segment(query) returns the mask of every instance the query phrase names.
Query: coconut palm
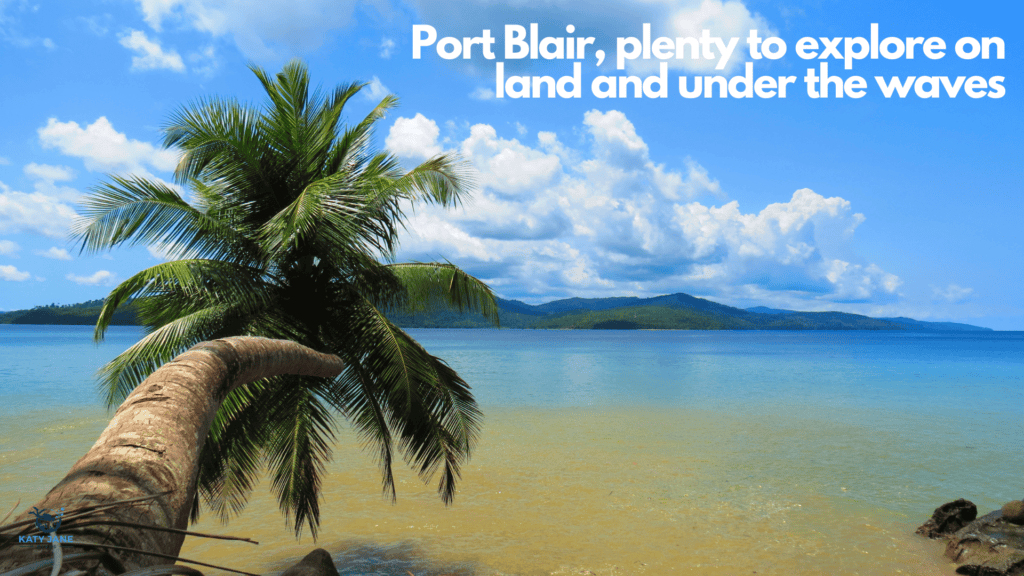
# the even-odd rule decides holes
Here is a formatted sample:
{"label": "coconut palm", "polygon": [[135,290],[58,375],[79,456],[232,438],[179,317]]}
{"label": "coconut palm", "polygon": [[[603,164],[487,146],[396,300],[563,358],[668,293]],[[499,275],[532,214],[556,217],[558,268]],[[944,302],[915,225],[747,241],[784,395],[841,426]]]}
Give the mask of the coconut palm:
{"label": "coconut palm", "polygon": [[[84,253],[140,244],[156,247],[171,259],[129,277],[107,296],[94,335],[101,340],[115,310],[133,299],[148,334],[101,369],[99,377],[109,405],[116,405],[153,370],[199,341],[242,335],[286,339],[341,358],[347,367],[336,379],[289,375],[263,379],[236,390],[225,398],[201,453],[198,489],[206,503],[224,519],[241,510],[261,470],[268,467],[279,504],[299,535],[305,523],[315,538],[319,519],[319,488],[331,451],[336,415],[344,416],[378,455],[385,495],[395,498],[391,461],[397,450],[426,482],[440,469],[439,494],[446,504],[452,501],[461,464],[467,460],[479,430],[481,414],[465,380],[387,319],[386,311],[450,308],[480,312],[497,324],[497,308],[490,288],[450,263],[394,263],[394,258],[406,211],[417,203],[456,207],[472,188],[465,163],[455,154],[440,154],[406,172],[393,155],[374,149],[372,128],[398,100],[389,94],[361,122],[342,125],[343,106],[365,85],[353,83],[325,92],[311,88],[307,68],[295,60],[274,77],[252,66],[268,97],[262,107],[223,98],[205,98],[177,110],[164,128],[164,145],[183,152],[173,178],[193,195],[191,203],[173,186],[148,178],[111,176],[83,202],[83,216],[71,234]],[[198,518],[200,498],[195,498],[190,517]]]}
{"label": "coconut palm", "polygon": [[[142,384],[129,394],[95,444],[33,509],[38,519],[40,510],[60,510],[60,531],[71,553],[64,555],[59,545],[53,545],[53,560],[59,567],[90,571],[99,561],[114,574],[188,560],[177,558],[186,534],[203,535],[186,531],[195,493],[201,450],[221,403],[234,390],[258,379],[285,374],[330,377],[338,375],[345,367],[340,357],[319,353],[293,342],[249,337],[233,337],[198,344],[152,373]],[[56,573],[44,562],[51,556],[49,547],[19,545],[22,537],[46,538],[28,513],[29,519],[0,527],[0,572],[17,567],[16,572],[25,575],[42,568],[47,574]],[[172,574],[165,569],[148,574]]]}

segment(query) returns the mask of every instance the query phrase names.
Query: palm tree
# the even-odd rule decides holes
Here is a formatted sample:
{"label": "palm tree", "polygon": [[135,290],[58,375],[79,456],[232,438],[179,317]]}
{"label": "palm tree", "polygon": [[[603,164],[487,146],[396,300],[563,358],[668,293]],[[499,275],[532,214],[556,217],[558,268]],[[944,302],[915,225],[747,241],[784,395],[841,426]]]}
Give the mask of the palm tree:
{"label": "palm tree", "polygon": [[[249,337],[234,337],[197,344],[157,370],[129,394],[95,444],[33,509],[61,511],[60,535],[71,536],[73,553],[65,557],[54,544],[53,560],[64,567],[88,571],[100,560],[114,573],[173,563],[180,553],[195,495],[201,449],[223,401],[235,389],[257,380],[283,374],[331,377],[340,374],[345,365],[339,357],[316,352],[293,342]],[[0,527],[0,572],[18,566],[24,575],[34,561],[46,560],[50,555],[48,547],[18,545],[21,537],[32,535],[45,539],[31,519]]]}
{"label": "palm tree", "polygon": [[[397,450],[426,482],[441,468],[438,492],[446,505],[452,501],[461,464],[468,458],[480,428],[481,413],[465,380],[385,317],[388,310],[422,310],[443,307],[480,312],[497,324],[496,300],[487,286],[450,263],[394,263],[394,257],[407,209],[419,201],[452,208],[473,188],[464,162],[454,154],[440,154],[406,172],[393,155],[373,149],[372,128],[398,100],[389,94],[357,125],[342,125],[342,108],[365,85],[352,83],[327,92],[311,90],[307,67],[295,60],[274,77],[251,65],[268,97],[261,108],[226,98],[205,98],[177,110],[164,128],[164,145],[183,151],[174,175],[177,185],[191,189],[194,201],[189,204],[175,187],[148,178],[111,176],[83,202],[83,216],[71,233],[83,252],[95,252],[123,245],[149,244],[174,259],[141,271],[114,288],[106,299],[94,333],[101,340],[115,310],[133,298],[148,334],[100,370],[101,385],[110,406],[116,405],[151,372],[195,343],[230,336],[257,336],[289,340],[341,358],[347,366],[339,377],[279,376],[255,382],[229,393],[218,412],[200,458],[198,490],[207,504],[225,520],[242,509],[261,469],[268,467],[280,506],[299,536],[305,522],[315,539],[319,520],[319,488],[330,453],[336,414],[341,414],[378,453],[384,493],[395,499],[391,462]],[[198,519],[200,498],[195,498],[190,518]]]}

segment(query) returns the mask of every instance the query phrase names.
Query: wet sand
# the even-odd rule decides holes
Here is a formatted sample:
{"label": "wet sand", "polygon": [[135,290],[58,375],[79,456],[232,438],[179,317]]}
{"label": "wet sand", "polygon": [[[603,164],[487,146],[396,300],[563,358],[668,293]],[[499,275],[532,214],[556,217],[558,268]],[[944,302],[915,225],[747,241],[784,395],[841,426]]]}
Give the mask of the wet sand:
{"label": "wet sand", "polygon": [[[939,503],[942,491],[913,470],[940,456],[892,432],[789,415],[756,416],[676,408],[486,408],[485,430],[452,507],[445,508],[436,494],[436,483],[425,486],[404,466],[396,466],[398,504],[382,498],[377,464],[349,430],[343,428],[324,484],[321,533],[315,544],[306,531],[300,541],[286,524],[265,481],[255,490],[245,511],[224,527],[213,514],[206,514],[192,530],[254,538],[260,545],[188,537],[180,556],[252,572],[275,575],[317,546],[334,553],[342,574],[433,575],[666,574],[891,575],[952,576],[954,567],[941,559],[941,545],[915,536],[913,531]],[[21,497],[23,510],[43,495],[92,444],[106,421],[104,412],[65,414],[33,427],[0,426],[0,515]]]}

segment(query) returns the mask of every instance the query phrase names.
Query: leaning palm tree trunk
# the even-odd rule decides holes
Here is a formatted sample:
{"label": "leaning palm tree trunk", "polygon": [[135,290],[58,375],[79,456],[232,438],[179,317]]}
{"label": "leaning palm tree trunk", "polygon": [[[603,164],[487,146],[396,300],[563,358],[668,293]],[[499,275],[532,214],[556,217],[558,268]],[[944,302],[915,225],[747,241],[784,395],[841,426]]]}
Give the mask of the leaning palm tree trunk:
{"label": "leaning palm tree trunk", "polygon": [[[64,508],[65,514],[115,501],[138,499],[130,506],[106,506],[90,514],[89,523],[58,532],[73,537],[72,550],[89,551],[104,543],[123,549],[107,551],[127,570],[168,563],[167,557],[177,557],[185,534],[160,529],[186,530],[196,491],[200,452],[220,405],[231,390],[260,379],[286,374],[326,377],[338,376],[344,367],[338,356],[319,353],[291,341],[249,337],[234,337],[198,344],[155,371],[127,397],[93,447],[72,468],[70,472],[34,507],[54,511]],[[16,543],[0,548],[0,571],[50,556],[50,546],[30,546]],[[123,548],[142,550],[165,557],[127,552]],[[141,529],[138,525],[151,526],[158,529]]]}

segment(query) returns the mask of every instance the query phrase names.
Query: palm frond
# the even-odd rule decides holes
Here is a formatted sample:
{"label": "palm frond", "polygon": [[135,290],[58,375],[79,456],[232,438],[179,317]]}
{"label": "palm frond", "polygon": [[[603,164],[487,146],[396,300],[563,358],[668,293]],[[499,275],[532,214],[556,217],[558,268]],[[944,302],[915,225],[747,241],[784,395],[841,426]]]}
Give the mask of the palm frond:
{"label": "palm frond", "polygon": [[325,162],[325,172],[334,173],[346,168],[348,172],[358,171],[357,167],[365,162],[372,137],[374,124],[385,116],[387,112],[398,105],[398,98],[393,95],[386,95],[361,122],[345,130],[336,141]]}
{"label": "palm frond", "polygon": [[471,311],[480,313],[497,326],[500,326],[497,304],[493,292],[486,284],[450,263],[413,263],[391,264],[387,267],[398,276],[407,292],[404,310],[408,312],[420,312],[445,307],[451,308],[460,312]]}
{"label": "palm frond", "polygon": [[192,259],[167,262],[146,269],[125,280],[112,290],[105,300],[96,324],[94,336],[96,340],[101,340],[116,310],[131,298],[176,293],[177,306],[165,298],[153,301],[154,305],[143,308],[144,322],[151,325],[163,325],[182,315],[213,304],[236,304],[241,301],[247,301],[250,307],[266,306],[266,287],[261,270],[231,262],[203,259]]}
{"label": "palm frond", "polygon": [[[236,185],[245,180],[259,182],[262,163],[263,138],[260,131],[258,111],[234,100],[211,97],[196,101],[175,111],[164,126],[164,146],[170,148],[175,147],[183,151],[174,174],[176,182],[183,185],[198,181],[227,181]],[[245,179],[239,174],[247,174]]]}
{"label": "palm frond", "polygon": [[444,207],[455,207],[470,195],[476,184],[472,165],[456,153],[450,152],[437,155],[415,167],[396,180],[381,182],[380,193],[390,196],[397,195],[406,198],[439,204]]}
{"label": "palm frond", "polygon": [[[361,359],[361,374],[371,380],[375,398],[406,461],[417,469],[421,478],[426,482],[443,466],[438,492],[446,505],[452,501],[462,464],[468,459],[479,432],[482,415],[471,394],[469,385],[441,360],[431,355],[406,333],[386,319],[382,313],[367,303],[349,325],[349,337],[358,341],[347,343],[349,349],[358,349]],[[353,396],[363,391],[350,385],[341,407],[346,414],[353,412],[367,413],[366,399],[358,400]],[[363,428],[371,441],[381,436],[376,430]],[[367,419],[365,424],[376,425]]]}
{"label": "palm frond", "polygon": [[315,389],[324,387],[326,383],[321,379],[297,377],[287,377],[281,384],[272,388],[274,395],[268,417],[275,425],[269,428],[268,464],[272,472],[272,488],[277,496],[282,512],[291,519],[297,537],[301,534],[304,523],[309,528],[312,536],[317,537],[320,509],[319,504],[321,487],[326,465],[330,458],[334,433],[330,411],[314,393]]}
{"label": "palm frond", "polygon": [[151,373],[170,360],[196,343],[236,332],[238,312],[223,305],[215,305],[183,316],[154,330],[98,370],[99,387],[109,407],[118,406],[129,393]]}
{"label": "palm frond", "polygon": [[284,250],[295,247],[307,240],[313,233],[329,237],[329,241],[339,250],[357,248],[364,239],[372,240],[373,232],[360,225],[365,219],[366,204],[363,198],[346,187],[349,177],[345,174],[337,174],[315,181],[304,189],[293,202],[276,214],[263,225],[260,232],[264,250],[275,255],[281,255]]}
{"label": "palm frond", "polygon": [[110,176],[110,182],[93,189],[93,194],[82,201],[83,216],[72,225],[70,238],[80,243],[81,252],[91,253],[125,244],[132,245],[145,244],[158,245],[173,258],[196,257],[215,257],[226,260],[243,261],[255,259],[259,247],[231,228],[201,212],[184,201],[175,190],[163,184],[138,177],[126,177]]}
{"label": "palm frond", "polygon": [[[242,511],[256,483],[263,464],[263,454],[270,437],[266,415],[266,402],[260,402],[261,398],[265,398],[267,389],[276,379],[270,379],[251,383],[236,389],[227,396],[216,415],[205,444],[202,448],[198,476],[198,486],[204,501],[224,523]],[[191,518],[192,523],[199,519],[198,497]]]}

